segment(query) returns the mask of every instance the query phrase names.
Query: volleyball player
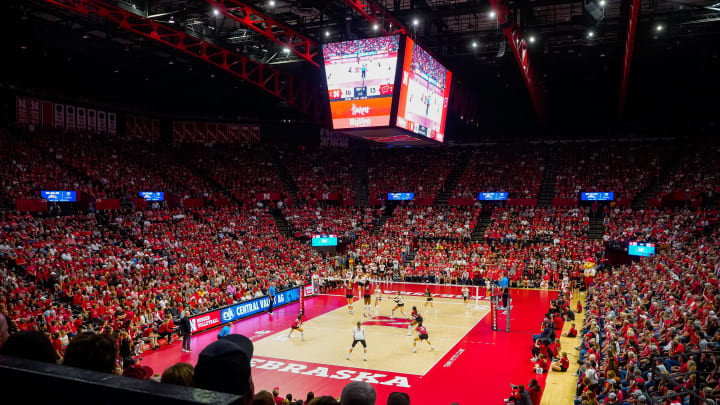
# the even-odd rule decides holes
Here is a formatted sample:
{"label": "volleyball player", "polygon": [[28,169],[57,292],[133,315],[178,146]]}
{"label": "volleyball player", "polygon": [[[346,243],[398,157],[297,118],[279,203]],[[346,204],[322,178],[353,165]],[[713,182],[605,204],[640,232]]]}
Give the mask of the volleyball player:
{"label": "volleyball player", "polygon": [[404,306],[404,301],[398,290],[396,297],[393,298],[393,300],[396,304],[396,306],[392,309],[391,314],[391,318],[394,318],[394,312],[399,309],[404,319],[408,317],[404,314],[403,308]]}
{"label": "volleyball player", "polygon": [[348,280],[346,284],[346,296],[348,307],[349,314],[353,315],[353,312],[354,314],[352,302],[353,304],[353,284],[352,280]]}
{"label": "volleyball player", "polygon": [[416,306],[413,306],[411,317],[412,320],[408,327],[407,336],[410,336],[413,326],[417,325],[422,324],[423,320],[423,319],[418,310]]}
{"label": "volleyball player", "polygon": [[437,315],[437,310],[434,306],[432,293],[430,291],[429,287],[426,287],[425,294],[426,301],[424,305],[425,311],[426,313],[427,311],[427,306],[430,305],[430,306],[434,311]]}
{"label": "volleyball player", "polygon": [[375,302],[374,306],[375,310],[375,315],[378,316],[379,316],[378,306],[381,300],[382,300],[381,289],[376,286],[375,289]]}
{"label": "volleyball player", "polygon": [[468,285],[464,285],[461,291],[462,291],[463,303],[464,301],[465,308],[468,308],[469,300],[469,290],[467,286]]}
{"label": "volleyball player", "polygon": [[[371,317],[371,300],[374,286],[371,280],[365,280],[365,285],[363,291],[363,299],[364,303],[363,310],[363,316],[367,317]],[[366,314],[367,311],[367,316]]]}
{"label": "volleyball player", "polygon": [[423,325],[421,321],[416,328],[416,331],[418,336],[414,338],[413,345],[413,353],[415,353],[417,349],[416,346],[418,341],[423,342],[421,341],[426,341],[429,345],[430,346],[430,350],[432,351],[435,349],[429,340],[428,331]]}
{"label": "volleyball player", "polygon": [[302,327],[303,322],[302,318],[303,314],[299,314],[296,320],[292,323],[290,333],[289,331],[288,338],[291,338],[292,333],[296,330],[300,332],[301,334],[301,340],[304,341],[304,330]]}
{"label": "volleyball player", "polygon": [[367,346],[365,338],[365,331],[362,327],[362,322],[358,321],[355,328],[353,328],[353,342],[346,357],[347,360],[349,360],[354,347],[359,342],[363,347],[364,353],[363,360],[367,362]]}

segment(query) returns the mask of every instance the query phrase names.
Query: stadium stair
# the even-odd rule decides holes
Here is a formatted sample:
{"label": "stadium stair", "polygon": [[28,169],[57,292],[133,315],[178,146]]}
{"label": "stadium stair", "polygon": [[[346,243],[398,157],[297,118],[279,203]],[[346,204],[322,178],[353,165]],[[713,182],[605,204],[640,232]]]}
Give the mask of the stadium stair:
{"label": "stadium stair", "polygon": [[471,157],[471,154],[466,150],[461,153],[460,158],[456,162],[453,168],[446,179],[442,189],[435,198],[434,206],[448,206],[448,201],[459,182],[464,172]]}
{"label": "stadium stair", "polygon": [[[205,181],[221,194],[225,196],[241,207],[242,202],[235,197],[235,195],[224,187],[211,176],[193,164],[187,163],[193,161],[192,154],[194,146],[191,148],[174,148],[168,147],[167,150],[172,152],[173,159],[178,163],[186,167],[194,174]],[[127,156],[131,159],[136,159],[136,156]],[[142,161],[138,163],[144,164]]]}
{"label": "stadium stair", "polygon": [[483,212],[477,222],[471,234],[471,240],[476,241],[484,239],[485,230],[486,230],[490,223],[490,215]]}
{"label": "stadium stair", "polygon": [[280,233],[284,236],[294,238],[294,232],[293,228],[290,223],[286,220],[283,214],[280,210],[274,210],[272,217]]}
{"label": "stadium stair", "polygon": [[683,162],[688,152],[681,147],[679,147],[678,153],[673,153],[673,159],[662,167],[659,174],[652,180],[648,184],[643,190],[636,195],[632,202],[631,206],[634,210],[647,208],[649,200],[658,196],[661,190],[661,186],[668,175],[676,171],[676,170]]}
{"label": "stadium stair", "polygon": [[299,193],[299,189],[296,184],[293,178],[288,171],[284,163],[283,159],[280,158],[280,154],[275,151],[270,151],[268,154],[272,160],[273,164],[276,168],[277,172],[285,187],[286,193],[294,199],[296,199]]}
{"label": "stadium stair", "polygon": [[543,207],[551,207],[553,199],[555,195],[555,186],[557,179],[557,169],[560,164],[560,159],[555,149],[551,149],[546,157],[542,181],[538,197],[538,206]]}
{"label": "stadium stair", "polygon": [[588,235],[591,240],[601,240],[604,235],[604,227],[602,218],[590,218],[589,228]]}
{"label": "stadium stair", "polygon": [[368,153],[367,149],[362,149],[354,153],[354,171],[356,198],[355,204],[359,207],[367,207],[369,203],[368,186]]}
{"label": "stadium stair", "polygon": [[394,211],[397,206],[397,201],[392,202],[388,201],[386,205],[382,215],[378,218],[378,222],[376,224],[373,229],[373,235],[377,235],[381,234],[384,230],[384,226],[388,219],[392,216]]}

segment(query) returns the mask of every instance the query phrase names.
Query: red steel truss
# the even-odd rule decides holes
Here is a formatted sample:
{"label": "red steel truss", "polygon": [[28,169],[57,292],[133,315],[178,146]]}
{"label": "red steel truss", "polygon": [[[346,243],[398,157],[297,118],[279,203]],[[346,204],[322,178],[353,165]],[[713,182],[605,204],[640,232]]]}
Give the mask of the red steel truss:
{"label": "red steel truss", "polygon": [[224,70],[243,80],[253,84],[285,102],[296,107],[319,123],[328,125],[329,114],[327,108],[325,92],[307,82],[250,59],[245,56],[228,50],[180,31],[111,5],[106,4],[98,0],[44,0],[47,2],[87,16],[99,16],[113,22],[123,29],[156,41],[204,61]]}
{"label": "red steel truss", "polygon": [[637,22],[641,3],[641,0],[631,0],[629,10],[628,30],[625,44],[623,69],[619,97],[619,102],[618,106],[619,110],[619,114],[623,114],[625,109],[629,80],[631,62],[633,53]]}
{"label": "red steel truss", "polygon": [[401,23],[385,10],[383,6],[378,4],[373,0],[344,0],[344,2],[350,6],[370,22],[374,24],[377,23],[382,31],[381,32],[385,35],[391,35],[406,34],[407,30]]}
{"label": "red steel truss", "polygon": [[227,17],[239,22],[276,43],[287,48],[295,54],[317,67],[321,66],[315,60],[319,48],[317,43],[301,34],[263,14],[249,6],[236,0],[207,0],[208,3],[214,7],[221,13]]}
{"label": "red steel truss", "polygon": [[522,74],[537,116],[540,121],[544,121],[545,116],[545,112],[539,87],[535,79],[535,72],[529,60],[528,47],[521,30],[519,26],[514,22],[509,21],[510,11],[506,4],[506,0],[489,0],[496,14],[500,25],[505,27],[503,31],[512,49]]}

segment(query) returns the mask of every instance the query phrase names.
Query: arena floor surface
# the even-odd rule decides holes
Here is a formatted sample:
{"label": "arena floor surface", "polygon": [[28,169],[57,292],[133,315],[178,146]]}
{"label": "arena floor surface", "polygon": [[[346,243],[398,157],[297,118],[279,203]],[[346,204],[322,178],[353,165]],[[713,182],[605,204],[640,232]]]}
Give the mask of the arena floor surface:
{"label": "arena floor surface", "polygon": [[[423,316],[436,351],[430,351],[427,344],[419,345],[417,353],[412,353],[412,338],[407,336],[407,324],[396,310],[396,319],[388,318],[394,304],[390,300],[390,291],[402,290],[404,295],[421,293],[424,285],[381,283],[385,298],[379,308],[380,316],[365,319],[362,314],[362,303],[356,300],[354,316],[347,313],[345,297],[338,292],[316,296],[305,300],[305,342],[301,341],[299,332],[287,339],[289,327],[299,311],[299,303],[275,309],[274,315],[263,314],[235,323],[231,332],[246,335],[254,341],[253,375],[256,391],[278,387],[283,396],[288,392],[303,398],[309,390],[319,395],[339,396],[343,386],[354,379],[370,382],[379,394],[377,404],[384,404],[390,392],[401,391],[410,393],[413,405],[488,404],[500,403],[510,392],[509,383],[524,384],[536,377],[544,386],[544,377],[535,374],[530,363],[531,335],[537,333],[544,314],[557,293],[553,291],[512,289],[511,332],[492,332],[488,300],[481,299],[478,306],[466,311],[461,299],[436,297],[437,315],[431,309]],[[192,353],[182,353],[180,343],[154,351],[144,352],[142,362],[159,372],[178,362],[195,363],[201,349],[216,339],[216,329],[192,337]],[[368,346],[368,361],[363,361],[361,346],[357,345],[350,360],[344,359],[352,339],[351,330],[359,319],[365,323]],[[423,311],[424,297],[409,295],[405,297],[406,315],[415,304]],[[433,294],[459,294],[459,287],[431,286]],[[504,314],[498,318],[504,327]],[[484,299],[485,289],[480,289],[480,294]]]}

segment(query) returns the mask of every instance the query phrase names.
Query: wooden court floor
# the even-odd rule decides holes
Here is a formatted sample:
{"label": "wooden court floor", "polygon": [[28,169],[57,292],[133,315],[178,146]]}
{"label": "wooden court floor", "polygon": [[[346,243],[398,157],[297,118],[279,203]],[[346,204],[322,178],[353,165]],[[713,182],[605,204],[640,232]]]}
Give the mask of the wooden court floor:
{"label": "wooden court floor", "polygon": [[[425,301],[422,297],[405,297],[404,313],[409,317],[414,304],[420,310],[429,333],[429,339],[435,348],[432,352],[427,344],[418,342],[417,353],[413,353],[414,328],[411,336],[407,336],[409,322],[396,310],[394,319],[390,318],[391,310],[396,304],[386,296],[378,307],[380,316],[364,317],[362,302],[356,299],[354,303],[354,314],[350,315],[346,307],[342,307],[311,319],[304,323],[304,342],[297,331],[288,339],[289,328],[255,342],[255,355],[292,360],[369,369],[416,375],[424,375],[490,311],[489,302],[481,300],[476,308],[474,300],[467,309],[461,299],[435,297],[433,302],[437,310],[437,314],[429,307],[423,308]],[[352,330],[358,320],[364,323],[368,348],[368,361],[363,361],[362,346],[358,344],[353,351],[350,360],[345,359],[353,339]]]}

